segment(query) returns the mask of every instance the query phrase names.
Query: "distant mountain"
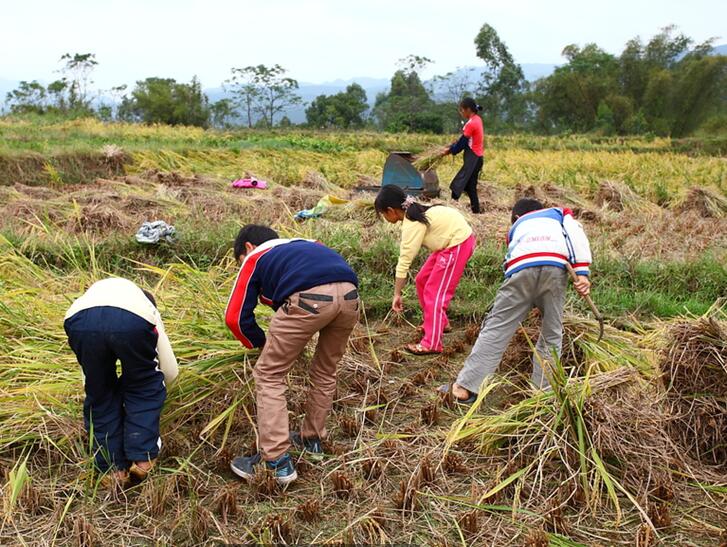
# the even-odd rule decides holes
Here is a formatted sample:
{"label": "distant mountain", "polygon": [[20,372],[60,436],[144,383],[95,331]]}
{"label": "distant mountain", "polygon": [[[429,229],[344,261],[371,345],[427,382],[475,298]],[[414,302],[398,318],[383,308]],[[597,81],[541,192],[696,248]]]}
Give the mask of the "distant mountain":
{"label": "distant mountain", "polygon": [[[363,87],[366,92],[368,102],[371,106],[374,102],[377,94],[388,89],[390,83],[390,79],[381,79],[364,77],[347,80],[340,79],[328,82],[318,83],[299,82],[298,94],[303,100],[303,105],[291,108],[284,113],[294,123],[302,123],[306,121],[305,114],[305,107],[320,95],[330,95],[338,93],[345,90],[347,86],[353,83],[357,83]],[[227,96],[225,92],[221,87],[204,89],[211,103]]]}
{"label": "distant mountain", "polygon": [[[387,91],[390,85],[390,78],[359,77],[350,79],[340,79],[319,83],[301,82],[298,92],[305,104],[294,108],[285,113],[293,123],[301,123],[305,121],[305,107],[319,95],[329,95],[344,91],[347,86],[353,83],[357,83],[363,87],[366,92],[369,104],[373,105],[379,93]],[[558,65],[545,63],[525,63],[521,65],[525,78],[531,82],[550,75]],[[459,78],[469,82],[470,86],[474,87],[481,77],[484,67],[469,66],[457,69],[456,73]],[[0,105],[4,102],[7,93],[19,85],[18,81],[0,78]],[[221,87],[204,89],[211,103],[227,96]],[[440,99],[446,96],[446,89],[441,85],[431,80],[424,83],[433,89],[435,97]],[[714,46],[712,54],[717,55],[727,55],[727,44]]]}

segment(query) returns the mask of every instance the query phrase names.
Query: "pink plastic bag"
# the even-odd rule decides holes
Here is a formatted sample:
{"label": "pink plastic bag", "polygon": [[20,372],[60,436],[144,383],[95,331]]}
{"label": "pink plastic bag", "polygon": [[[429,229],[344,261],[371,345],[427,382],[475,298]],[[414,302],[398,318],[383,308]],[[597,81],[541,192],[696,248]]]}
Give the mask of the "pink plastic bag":
{"label": "pink plastic bag", "polygon": [[232,182],[232,187],[237,188],[247,188],[266,189],[268,184],[264,181],[252,178],[242,178]]}

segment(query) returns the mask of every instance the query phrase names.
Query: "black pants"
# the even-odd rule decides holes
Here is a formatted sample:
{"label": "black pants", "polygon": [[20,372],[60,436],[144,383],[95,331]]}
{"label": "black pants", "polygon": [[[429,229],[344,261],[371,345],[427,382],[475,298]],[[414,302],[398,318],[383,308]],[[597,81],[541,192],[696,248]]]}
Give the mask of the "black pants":
{"label": "black pants", "polygon": [[[158,336],[155,326],[133,313],[115,307],[95,307],[79,312],[66,320],[64,324],[70,346],[76,355],[85,377],[84,421],[87,430],[94,440],[93,447],[97,467],[104,472],[111,467],[126,469],[133,461],[143,461],[157,457],[161,444],[159,433],[160,416],[166,393],[163,375],[159,368],[156,349]],[[121,376],[117,376],[116,361],[121,361]]]}
{"label": "black pants", "polygon": [[450,185],[452,192],[452,198],[457,201],[464,191],[469,196],[471,207],[473,213],[480,213],[480,206],[477,191],[477,186],[478,178],[483,166],[483,157],[477,155],[467,146],[464,151],[464,162],[462,167],[455,176]]}

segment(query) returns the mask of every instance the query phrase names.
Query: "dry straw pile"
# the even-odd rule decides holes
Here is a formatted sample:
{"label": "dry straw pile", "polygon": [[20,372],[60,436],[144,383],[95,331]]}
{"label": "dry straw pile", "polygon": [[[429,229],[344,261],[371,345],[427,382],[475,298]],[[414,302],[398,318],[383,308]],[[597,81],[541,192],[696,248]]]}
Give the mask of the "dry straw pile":
{"label": "dry straw pile", "polygon": [[[551,530],[563,532],[558,523],[564,511],[578,511],[583,517],[600,515],[609,505],[617,522],[634,509],[646,527],[642,532],[654,540],[660,529],[670,526],[674,503],[686,504],[721,491],[727,481],[725,440],[727,436],[727,344],[723,309],[715,308],[708,317],[674,321],[647,333],[631,334],[609,328],[602,344],[595,344],[592,327],[573,320],[565,323],[566,339],[563,360],[553,365],[553,389],[520,399],[510,397],[510,403],[498,410],[493,405],[498,393],[508,389],[508,379],[495,379],[485,386],[474,406],[451,428],[447,446],[475,446],[480,452],[502,458],[498,477],[480,497],[478,503],[494,503],[504,498],[512,499],[513,507],[541,512],[546,507]],[[528,327],[520,335],[533,340],[538,331]]]}
{"label": "dry straw pile", "polygon": [[718,320],[716,314],[693,321],[678,321],[666,328],[666,343],[662,350],[660,366],[672,415],[669,425],[669,433],[692,457],[705,464],[715,466],[727,471],[727,325],[724,320]]}

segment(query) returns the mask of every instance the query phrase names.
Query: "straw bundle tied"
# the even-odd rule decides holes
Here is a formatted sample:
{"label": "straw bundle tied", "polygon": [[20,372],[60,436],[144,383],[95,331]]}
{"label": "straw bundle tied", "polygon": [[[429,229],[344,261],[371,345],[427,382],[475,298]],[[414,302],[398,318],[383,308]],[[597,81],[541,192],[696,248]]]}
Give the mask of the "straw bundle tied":
{"label": "straw bundle tied", "polygon": [[682,212],[692,210],[696,211],[701,216],[707,218],[722,218],[727,216],[727,198],[718,189],[699,186],[695,186],[690,188],[684,197],[677,205],[677,210]]}
{"label": "straw bundle tied", "polygon": [[[604,496],[610,501],[619,521],[622,509],[619,497],[623,492],[637,508],[636,495],[647,493],[659,487],[670,488],[670,476],[655,471],[668,457],[668,440],[659,425],[662,419],[658,406],[644,405],[644,394],[649,391],[648,383],[634,369],[626,367],[584,378],[570,378],[558,362],[553,368],[553,390],[538,393],[496,414],[481,416],[474,414],[491,393],[499,387],[499,382],[492,382],[484,388],[473,408],[453,426],[448,439],[448,445],[468,439],[473,440],[482,452],[493,454],[504,452],[508,457],[507,474],[493,491],[514,484],[514,506],[535,504],[565,485],[594,512],[599,507]],[[645,422],[655,424],[646,430],[642,427]],[[488,493],[482,496],[480,503],[492,495]]]}
{"label": "straw bundle tied", "polygon": [[622,182],[611,180],[607,180],[600,183],[595,198],[595,202],[602,207],[607,207],[614,211],[620,212],[625,211],[643,213],[655,212],[660,209],[656,204],[651,202],[638,194],[632,189]]}

